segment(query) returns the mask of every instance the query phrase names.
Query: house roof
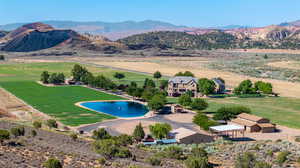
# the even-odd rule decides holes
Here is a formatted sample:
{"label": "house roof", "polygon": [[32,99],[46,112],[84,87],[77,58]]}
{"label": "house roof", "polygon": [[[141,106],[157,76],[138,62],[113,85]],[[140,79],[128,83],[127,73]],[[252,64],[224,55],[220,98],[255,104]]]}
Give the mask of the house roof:
{"label": "house roof", "polygon": [[221,85],[225,85],[220,79],[216,78],[212,78],[212,79],[216,84]]}
{"label": "house roof", "polygon": [[252,121],[256,122],[261,120],[264,119],[264,118],[249,114],[245,113],[242,113],[240,114],[236,117],[240,118]]}
{"label": "house roof", "polygon": [[178,84],[181,83],[185,84],[191,82],[192,81],[197,82],[198,79],[193,77],[185,76],[176,76],[174,77],[169,79],[169,82],[176,83]]}
{"label": "house roof", "polygon": [[218,132],[231,131],[239,130],[243,130],[245,129],[241,126],[235,125],[220,125],[218,126],[214,126],[210,127],[210,129]]}
{"label": "house roof", "polygon": [[239,125],[245,126],[249,126],[248,127],[256,125],[257,123],[251,121],[245,120],[238,118],[232,120],[230,121]]}
{"label": "house roof", "polygon": [[257,124],[262,128],[275,128],[275,125],[271,123],[263,123],[261,124]]}
{"label": "house roof", "polygon": [[170,133],[171,134],[177,139],[181,139],[192,135],[197,134],[197,132],[193,131],[192,130],[181,127],[180,128],[172,130]]}

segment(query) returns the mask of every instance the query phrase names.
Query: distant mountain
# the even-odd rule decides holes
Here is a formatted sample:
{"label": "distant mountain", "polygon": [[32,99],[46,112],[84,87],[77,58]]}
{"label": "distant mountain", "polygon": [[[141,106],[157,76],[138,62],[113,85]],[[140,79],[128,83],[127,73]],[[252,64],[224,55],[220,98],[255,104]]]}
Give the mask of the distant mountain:
{"label": "distant mountain", "polygon": [[280,26],[272,25],[264,27],[256,28],[243,28],[222,30],[212,29],[190,29],[183,32],[154,32],[135,35],[120,40],[118,41],[127,44],[129,48],[134,49],[140,49],[152,47],[165,48],[197,49],[217,49],[221,48],[225,49],[232,48],[245,48],[243,49],[252,48],[275,49],[300,49],[300,27],[294,26]]}
{"label": "distant mountain", "polygon": [[0,39],[1,46],[2,46],[1,50],[6,51],[24,52],[33,51],[55,47],[61,47],[82,48],[96,50],[117,49],[123,45],[118,43],[112,42],[105,38],[100,36],[94,36],[86,34],[82,35],[73,30],[63,29],[56,29],[49,25],[42,23],[36,22],[38,23],[33,23],[24,25],[10,32]]}
{"label": "distant mountain", "polygon": [[[150,20],[147,20],[138,22],[133,21],[117,22],[113,23],[107,22],[86,22],[64,21],[41,21],[42,23],[50,25],[58,29],[69,29],[82,33],[98,34],[103,35],[113,40],[120,38],[126,37],[130,35],[152,31],[167,30],[173,30],[185,28],[185,26],[178,26],[165,22]],[[10,31],[15,29],[27,23],[13,23],[15,24],[0,25],[0,30],[5,30]]]}
{"label": "distant mountain", "polygon": [[212,27],[215,29],[227,30],[228,29],[238,29],[251,28],[251,26],[247,26],[237,25],[228,25],[224,26]]}
{"label": "distant mountain", "polygon": [[284,22],[278,25],[281,26],[300,26],[300,20],[296,20],[298,21],[286,22]]}

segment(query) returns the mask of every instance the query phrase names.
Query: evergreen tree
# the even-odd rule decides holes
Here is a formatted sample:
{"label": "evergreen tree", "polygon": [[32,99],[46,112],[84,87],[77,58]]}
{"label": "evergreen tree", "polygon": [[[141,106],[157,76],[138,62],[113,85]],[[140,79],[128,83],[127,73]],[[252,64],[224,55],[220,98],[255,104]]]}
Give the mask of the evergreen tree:
{"label": "evergreen tree", "polygon": [[138,141],[140,141],[145,137],[145,133],[141,123],[139,123],[135,128],[133,133],[133,137]]}

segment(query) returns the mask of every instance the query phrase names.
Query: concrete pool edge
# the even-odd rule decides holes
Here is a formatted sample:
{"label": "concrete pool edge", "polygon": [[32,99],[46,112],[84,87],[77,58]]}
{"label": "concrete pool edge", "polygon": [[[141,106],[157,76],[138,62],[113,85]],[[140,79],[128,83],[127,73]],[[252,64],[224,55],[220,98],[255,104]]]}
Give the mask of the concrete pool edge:
{"label": "concrete pool edge", "polygon": [[142,116],[136,117],[120,117],[105,113],[105,112],[98,111],[84,106],[80,104],[83,104],[81,103],[96,102],[133,102],[141,104],[145,106],[147,106],[147,104],[146,103],[134,100],[95,100],[91,101],[81,101],[74,104],[75,105],[81,108],[92,111],[99,113],[105,114],[108,115],[115,117],[117,118],[115,119],[123,119],[128,120],[139,119],[143,119],[148,118],[156,116],[155,115],[154,111],[149,110],[149,111]]}

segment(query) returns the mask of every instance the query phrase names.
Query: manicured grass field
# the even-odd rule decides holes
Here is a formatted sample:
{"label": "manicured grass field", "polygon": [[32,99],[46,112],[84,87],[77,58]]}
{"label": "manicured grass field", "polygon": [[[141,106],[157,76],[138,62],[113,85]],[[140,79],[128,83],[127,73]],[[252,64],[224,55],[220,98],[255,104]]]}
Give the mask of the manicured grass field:
{"label": "manicured grass field", "polygon": [[91,111],[75,106],[74,104],[81,101],[102,100],[123,100],[123,98],[113,95],[108,94],[79,86],[67,86],[49,87],[43,86],[35,82],[31,81],[21,81],[17,82],[0,82],[1,86],[37,109],[57,119],[66,125],[75,126],[82,124],[86,124],[93,123],[101,121],[105,119],[113,119],[114,117],[104,114]]}
{"label": "manicured grass field", "polygon": [[[209,108],[204,111],[207,112],[216,112],[220,107],[227,106],[236,106],[240,105],[248,107],[252,110],[252,114],[254,114],[263,117],[269,118],[273,122],[277,124],[284,125],[293,128],[300,128],[300,99],[295,98],[277,97],[267,97],[265,98],[206,98],[209,104]],[[167,98],[171,102],[177,102],[177,98]]]}

